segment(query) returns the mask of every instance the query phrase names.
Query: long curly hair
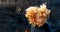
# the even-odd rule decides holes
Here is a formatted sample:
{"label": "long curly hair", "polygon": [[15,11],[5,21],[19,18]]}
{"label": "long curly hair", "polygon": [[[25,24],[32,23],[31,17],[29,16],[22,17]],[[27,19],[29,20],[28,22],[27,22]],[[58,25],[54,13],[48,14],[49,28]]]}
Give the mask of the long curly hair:
{"label": "long curly hair", "polygon": [[40,27],[44,25],[43,24],[46,22],[48,15],[49,17],[50,12],[51,11],[47,9],[45,4],[41,4],[43,5],[40,5],[40,7],[34,6],[28,7],[26,10],[26,14],[25,15],[28,20],[29,20],[29,24],[33,25],[31,26],[36,26]]}

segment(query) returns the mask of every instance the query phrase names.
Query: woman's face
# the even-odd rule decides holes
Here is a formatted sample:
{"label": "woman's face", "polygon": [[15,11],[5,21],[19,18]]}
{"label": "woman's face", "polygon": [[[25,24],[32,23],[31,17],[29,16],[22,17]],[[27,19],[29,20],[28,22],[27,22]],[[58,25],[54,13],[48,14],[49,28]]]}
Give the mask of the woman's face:
{"label": "woman's face", "polygon": [[45,18],[43,14],[39,15],[41,14],[36,14],[36,19],[37,23],[40,23],[36,25],[41,26],[46,22],[46,16]]}

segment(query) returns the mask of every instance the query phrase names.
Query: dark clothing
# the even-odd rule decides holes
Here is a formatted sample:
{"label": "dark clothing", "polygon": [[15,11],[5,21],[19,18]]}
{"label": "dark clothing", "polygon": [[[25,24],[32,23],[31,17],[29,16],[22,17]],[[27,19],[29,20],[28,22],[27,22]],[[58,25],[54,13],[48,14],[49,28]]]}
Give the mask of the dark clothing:
{"label": "dark clothing", "polygon": [[51,30],[48,24],[46,23],[41,27],[36,27],[38,26],[34,27],[31,26],[31,32],[51,32]]}

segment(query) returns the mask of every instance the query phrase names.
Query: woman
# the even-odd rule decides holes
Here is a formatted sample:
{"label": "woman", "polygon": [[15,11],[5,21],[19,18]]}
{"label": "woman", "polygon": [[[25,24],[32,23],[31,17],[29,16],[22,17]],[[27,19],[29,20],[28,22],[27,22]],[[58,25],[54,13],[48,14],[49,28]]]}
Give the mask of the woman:
{"label": "woman", "polygon": [[32,6],[26,9],[26,15],[25,15],[29,22],[30,25],[31,23],[31,32],[51,32],[50,29],[50,28],[47,23],[47,19],[50,13],[50,9],[49,11],[46,7],[46,5],[42,4],[44,5],[42,5],[39,7],[34,7],[36,6],[32,7]]}

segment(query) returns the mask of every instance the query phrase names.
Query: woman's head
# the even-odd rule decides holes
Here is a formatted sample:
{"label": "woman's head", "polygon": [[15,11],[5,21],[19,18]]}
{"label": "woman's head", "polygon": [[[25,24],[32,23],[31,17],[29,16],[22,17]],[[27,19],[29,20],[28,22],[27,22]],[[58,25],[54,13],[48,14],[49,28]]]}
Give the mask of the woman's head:
{"label": "woman's head", "polygon": [[42,4],[44,5],[42,5],[39,7],[32,7],[32,6],[26,9],[26,15],[25,15],[29,21],[29,24],[32,24],[32,26],[36,26],[36,24],[39,28],[40,27],[46,22],[47,18],[50,13],[50,9],[49,11],[46,7],[46,5]]}

